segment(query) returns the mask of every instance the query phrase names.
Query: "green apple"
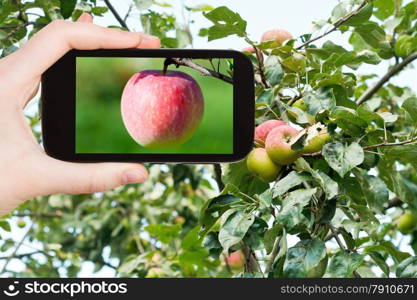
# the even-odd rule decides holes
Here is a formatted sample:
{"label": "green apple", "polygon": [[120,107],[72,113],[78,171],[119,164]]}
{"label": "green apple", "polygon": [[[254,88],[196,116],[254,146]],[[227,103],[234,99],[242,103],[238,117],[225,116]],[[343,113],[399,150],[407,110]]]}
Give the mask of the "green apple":
{"label": "green apple", "polygon": [[247,161],[247,166],[248,170],[260,177],[264,182],[270,182],[274,181],[277,177],[280,171],[281,167],[275,164],[270,158],[264,148],[257,148],[252,150],[248,156]]}
{"label": "green apple", "polygon": [[153,267],[149,269],[147,273],[146,278],[159,278],[164,276],[165,274],[161,267]]}
{"label": "green apple", "polygon": [[293,140],[299,133],[299,131],[287,125],[283,125],[272,130],[267,137],[265,144],[266,150],[271,160],[277,164],[282,165],[287,165],[291,164],[301,156],[301,153],[295,151],[291,148]]}
{"label": "green apple", "polygon": [[417,224],[417,215],[410,211],[408,211],[401,215],[397,221],[397,226],[398,230],[404,234],[410,233],[411,232],[416,228]]}
{"label": "green apple", "polygon": [[314,153],[320,151],[326,143],[330,141],[330,136],[327,131],[327,130],[323,124],[319,123],[316,124],[307,129],[307,137],[305,141],[303,150],[301,151],[304,153]]}
{"label": "green apple", "polygon": [[254,135],[255,145],[258,147],[264,147],[266,138],[270,131],[277,127],[284,125],[286,125],[286,123],[280,120],[269,120],[262,123],[255,128],[255,137]]}

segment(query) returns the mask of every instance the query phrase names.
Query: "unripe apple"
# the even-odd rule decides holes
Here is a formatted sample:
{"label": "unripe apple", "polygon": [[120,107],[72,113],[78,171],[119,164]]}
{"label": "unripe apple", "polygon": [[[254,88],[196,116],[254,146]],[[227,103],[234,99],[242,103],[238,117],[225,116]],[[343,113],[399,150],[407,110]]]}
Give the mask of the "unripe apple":
{"label": "unripe apple", "polygon": [[203,115],[204,107],[204,99],[200,88],[197,82],[190,76],[182,72],[174,71],[168,71],[163,75],[163,71],[153,70],[147,70],[135,74],[130,78],[125,87],[122,95],[121,104],[121,110],[123,121],[127,130],[133,139],[142,146],[157,149],[161,149],[181,145],[191,138],[200,124]]}
{"label": "unripe apple", "polygon": [[26,221],[23,219],[19,219],[17,222],[17,226],[20,228],[24,228],[26,225]]}
{"label": "unripe apple", "polygon": [[270,182],[274,181],[277,177],[279,173],[281,168],[274,163],[270,158],[264,148],[257,148],[252,150],[248,156],[247,160],[247,164],[248,170],[259,176],[262,180],[266,182]]}
{"label": "unripe apple", "polygon": [[146,278],[159,278],[164,276],[165,274],[162,268],[156,267],[152,267],[154,268],[150,268],[147,273]]}
{"label": "unripe apple", "polygon": [[174,221],[176,224],[183,225],[185,222],[186,221],[184,217],[182,216],[178,216],[176,217],[175,217]]}
{"label": "unripe apple", "polygon": [[245,257],[242,251],[238,250],[230,254],[226,259],[227,264],[233,269],[236,270],[242,269],[244,265],[245,259]]}
{"label": "unripe apple", "polygon": [[278,45],[282,45],[285,41],[292,39],[293,37],[288,31],[281,29],[274,29],[267,31],[263,34],[261,38],[261,42],[271,41],[275,41]]}
{"label": "unripe apple", "polygon": [[267,121],[262,123],[255,128],[255,145],[259,147],[264,147],[266,138],[270,131],[277,127],[284,125],[286,125],[286,123],[282,121],[278,120],[269,120]]}
{"label": "unripe apple", "polygon": [[401,215],[397,221],[397,226],[398,230],[404,234],[410,233],[411,232],[416,228],[417,224],[417,217],[413,212],[409,211],[408,211]]}
{"label": "unripe apple", "polygon": [[287,165],[291,164],[301,156],[301,153],[295,151],[291,149],[292,139],[298,135],[299,131],[287,125],[283,125],[272,130],[268,135],[265,144],[266,150],[271,160],[277,164],[283,165]]}
{"label": "unripe apple", "polygon": [[319,123],[307,129],[307,137],[305,141],[305,145],[302,151],[304,153],[314,153],[320,151],[326,143],[330,140],[330,136],[326,129],[324,125],[323,125]]}

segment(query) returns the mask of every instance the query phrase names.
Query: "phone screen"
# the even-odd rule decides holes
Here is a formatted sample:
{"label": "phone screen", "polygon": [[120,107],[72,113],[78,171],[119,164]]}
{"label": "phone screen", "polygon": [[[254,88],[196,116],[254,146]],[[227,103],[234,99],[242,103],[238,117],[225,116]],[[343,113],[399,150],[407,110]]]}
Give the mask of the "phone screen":
{"label": "phone screen", "polygon": [[[230,154],[234,153],[233,144],[233,84],[212,76],[208,76],[193,68],[186,66],[171,64],[164,69],[165,58],[147,57],[143,58],[131,57],[76,57],[75,149],[77,154],[139,154],[143,153],[196,154]],[[212,58],[210,59],[189,59],[193,64],[233,79],[233,59],[225,58]]]}

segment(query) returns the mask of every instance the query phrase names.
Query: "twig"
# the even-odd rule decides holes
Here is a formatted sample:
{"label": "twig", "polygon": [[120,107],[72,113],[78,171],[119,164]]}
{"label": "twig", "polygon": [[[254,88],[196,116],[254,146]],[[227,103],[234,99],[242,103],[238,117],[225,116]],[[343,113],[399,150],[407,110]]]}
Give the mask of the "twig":
{"label": "twig", "polygon": [[190,59],[184,58],[167,58],[164,64],[166,68],[169,64],[174,64],[178,67],[179,66],[186,66],[191,68],[201,73],[202,75],[207,76],[211,76],[219,79],[228,83],[233,84],[233,79],[230,77],[222,74],[213,70],[208,69],[194,62]]}
{"label": "twig", "polygon": [[34,223],[32,223],[32,224],[28,230],[26,232],[15,248],[11,254],[6,260],[0,272],[0,274],[3,274],[11,260],[11,259],[15,257],[18,251],[23,244],[25,240],[28,236],[32,229],[34,225]]}
{"label": "twig", "polygon": [[377,144],[366,146],[363,147],[364,150],[367,150],[382,147],[390,147],[404,145],[415,143],[417,142],[417,137],[414,138],[409,140],[408,140],[400,142],[396,142],[392,143],[385,142]]}
{"label": "twig", "polygon": [[131,3],[126,14],[124,18],[123,19],[123,20],[126,24],[126,21],[130,14],[132,10],[134,5],[132,4]]}
{"label": "twig", "polygon": [[214,164],[213,164],[215,179],[217,183],[220,192],[221,191],[223,190],[225,186],[222,180],[221,175],[222,177],[222,172],[220,164],[216,164],[218,163]]}
{"label": "twig", "polygon": [[261,51],[255,46],[253,46],[258,62],[259,75],[260,75],[261,82],[265,89],[270,87],[266,79],[266,75],[265,75],[263,59]]}
{"label": "twig", "polygon": [[129,29],[126,23],[121,17],[117,11],[110,2],[109,0],[104,0],[104,1],[106,5],[112,13],[121,26],[126,29],[129,30]]}
{"label": "twig", "polygon": [[17,213],[12,215],[12,217],[26,217],[43,218],[59,218],[63,216],[62,212],[57,212],[55,213]]}
{"label": "twig", "polygon": [[409,64],[413,62],[413,61],[417,59],[417,52],[415,52],[405,59],[400,63],[396,65],[383,77],[372,87],[370,88],[358,99],[357,104],[359,105],[370,99],[375,93],[379,91],[379,89],[383,87],[385,83],[387,83],[391,78],[392,77],[402,70]]}
{"label": "twig", "polygon": [[389,209],[395,207],[401,207],[404,203],[403,201],[398,198],[393,198],[395,199],[390,200],[386,209]]}
{"label": "twig", "polygon": [[[417,143],[417,137],[404,141],[400,142],[387,143],[389,142],[384,142],[377,144],[365,146],[362,147],[364,151],[368,150],[381,147],[389,147],[405,145],[415,143]],[[322,155],[322,152],[320,151],[318,152],[316,152],[307,154],[303,154],[304,157],[317,157]]]}
{"label": "twig", "polygon": [[[37,254],[45,254],[44,251],[38,250],[40,251],[35,251],[27,253],[17,254],[12,257],[13,258],[21,259],[21,258],[34,255]],[[1,258],[0,256],[0,260],[7,259],[10,257],[8,256],[2,256]]]}
{"label": "twig", "polygon": [[361,12],[362,9],[366,6],[367,2],[368,1],[364,1],[358,8],[347,15],[338,20],[338,21],[334,23],[334,27],[333,28],[318,36],[314,38],[310,39],[301,45],[296,48],[296,50],[299,50],[320,39],[324,37],[337,30],[342,25],[354,16]]}
{"label": "twig", "polygon": [[33,25],[37,25],[41,26],[42,25],[47,25],[47,23],[30,22],[25,22],[27,23],[20,24],[10,25],[6,25],[0,26],[0,29],[7,29],[20,28],[26,26]]}
{"label": "twig", "polygon": [[[332,233],[332,234],[341,250],[346,252],[348,253],[351,251],[345,247],[341,241],[338,235],[339,234],[337,230],[330,224],[329,223],[329,227]],[[356,272],[358,271],[353,271],[353,275],[357,278],[361,278],[361,276]]]}

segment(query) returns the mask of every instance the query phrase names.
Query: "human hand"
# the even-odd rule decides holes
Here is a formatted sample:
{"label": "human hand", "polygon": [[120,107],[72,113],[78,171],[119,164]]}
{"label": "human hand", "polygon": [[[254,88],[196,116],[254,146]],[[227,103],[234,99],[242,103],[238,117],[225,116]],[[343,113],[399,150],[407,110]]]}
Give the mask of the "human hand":
{"label": "human hand", "polygon": [[147,171],[142,165],[131,163],[94,163],[86,164],[65,162],[54,159],[46,155],[37,142],[23,114],[23,109],[26,105],[36,94],[39,86],[41,75],[55,62],[71,49],[87,50],[105,48],[160,48],[160,42],[158,38],[148,35],[101,27],[92,23],[92,17],[85,12],[76,23],[60,20],[54,21],[36,34],[18,51],[0,60],[0,161],[0,216],[6,214],[26,200],[36,196],[60,193],[68,193],[75,194],[101,192],[126,184],[142,182],[147,179]]}

